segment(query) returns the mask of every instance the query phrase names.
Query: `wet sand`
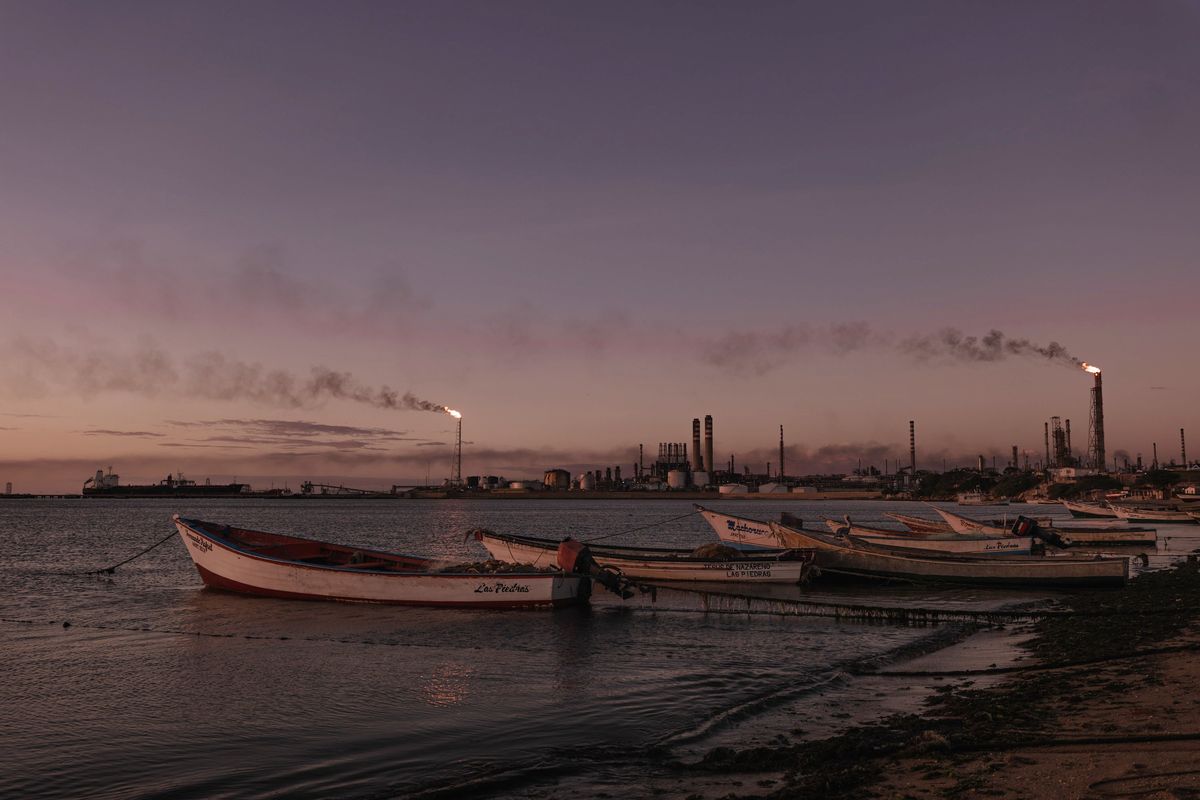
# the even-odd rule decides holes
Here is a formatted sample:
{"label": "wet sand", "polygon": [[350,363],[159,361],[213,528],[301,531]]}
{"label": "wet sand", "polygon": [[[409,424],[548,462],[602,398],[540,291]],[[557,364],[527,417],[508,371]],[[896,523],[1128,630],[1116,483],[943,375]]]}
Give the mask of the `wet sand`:
{"label": "wet sand", "polygon": [[940,678],[942,683],[918,713],[904,713],[859,725],[833,737],[783,745],[713,749],[695,767],[706,774],[668,794],[678,797],[739,797],[908,798],[963,797],[1054,798],[1115,797],[1172,798],[1200,796],[1200,573],[1193,562],[1172,570],[1144,575],[1123,591],[1082,594],[1065,599],[1062,607],[1074,615],[1039,621],[1022,647],[1026,654],[1012,663],[963,668],[950,649],[883,672],[905,672],[892,679],[917,685]]}

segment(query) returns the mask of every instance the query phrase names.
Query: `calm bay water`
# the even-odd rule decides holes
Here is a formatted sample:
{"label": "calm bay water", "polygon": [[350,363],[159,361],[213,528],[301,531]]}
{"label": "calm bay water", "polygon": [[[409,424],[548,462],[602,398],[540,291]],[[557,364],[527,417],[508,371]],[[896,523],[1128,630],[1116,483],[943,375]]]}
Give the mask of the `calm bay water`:
{"label": "calm bay water", "polygon": [[[810,721],[829,720],[821,699],[834,683],[845,694],[844,667],[863,660],[882,659],[937,633],[930,629],[866,625],[816,618],[706,612],[701,595],[670,590],[624,602],[597,591],[592,608],[517,612],[421,609],[248,598],[205,590],[177,538],[107,578],[65,574],[112,565],[169,533],[171,514],[454,560],[482,560],[483,549],[463,536],[470,527],[585,539],[689,512],[685,501],[553,501],[91,500],[81,501],[13,501],[0,504],[0,636],[3,677],[0,683],[1,796],[383,797],[456,786],[484,776],[513,775],[513,783],[474,790],[474,795],[521,793],[521,775],[559,764],[635,763],[651,745],[666,744],[693,755],[737,726],[753,727],[757,714],[785,702]],[[964,608],[991,608],[1040,596],[1018,592],[815,585],[795,592],[806,598]],[[883,510],[914,512],[913,504],[744,501],[719,507],[764,519],[786,510],[812,519],[849,512],[862,524],[884,524]],[[695,546],[714,539],[703,521],[693,516],[611,541]],[[1175,550],[1182,553],[1199,543],[1182,530]]]}

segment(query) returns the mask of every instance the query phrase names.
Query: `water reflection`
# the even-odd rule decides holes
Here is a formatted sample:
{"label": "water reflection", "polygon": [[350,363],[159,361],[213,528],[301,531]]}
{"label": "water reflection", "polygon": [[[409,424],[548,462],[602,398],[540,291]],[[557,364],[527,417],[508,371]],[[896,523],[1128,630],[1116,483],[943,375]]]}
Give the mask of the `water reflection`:
{"label": "water reflection", "polygon": [[417,693],[423,702],[430,706],[442,708],[456,705],[465,701],[470,694],[471,680],[476,675],[476,669],[458,662],[444,662],[435,666],[431,672],[422,676],[422,683]]}

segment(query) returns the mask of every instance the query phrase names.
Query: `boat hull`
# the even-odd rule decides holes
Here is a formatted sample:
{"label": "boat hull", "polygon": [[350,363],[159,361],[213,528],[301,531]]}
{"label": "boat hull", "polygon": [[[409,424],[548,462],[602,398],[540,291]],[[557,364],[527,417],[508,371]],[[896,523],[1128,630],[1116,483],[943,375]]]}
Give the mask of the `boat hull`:
{"label": "boat hull", "polygon": [[1117,514],[1109,507],[1093,503],[1088,503],[1063,500],[1062,504],[1075,518],[1083,518],[1112,519],[1117,518]]}
{"label": "boat hull", "polygon": [[175,522],[181,538],[204,583],[211,588],[250,595],[295,599],[424,606],[486,607],[562,606],[585,602],[590,594],[590,580],[585,576],[556,573],[532,573],[480,574],[371,571],[345,567],[327,567],[274,558],[243,549],[196,522],[176,518]]}
{"label": "boat hull", "polygon": [[1145,509],[1114,507],[1114,511],[1118,518],[1128,522],[1139,523],[1182,524],[1188,525],[1198,523],[1187,511],[1160,511]]}
{"label": "boat hull", "polygon": [[[741,558],[727,560],[693,557],[685,551],[674,551],[651,548],[604,548],[589,546],[592,557],[598,565],[611,569],[630,579],[654,582],[714,582],[799,584],[807,579],[812,559],[811,552],[803,555],[779,549],[746,554]],[[476,536],[493,558],[516,564],[549,565],[555,562],[558,542],[527,537],[506,536],[482,531]]]}
{"label": "boat hull", "polygon": [[778,549],[782,546],[768,523],[718,512],[696,506],[701,516],[710,526],[722,542],[738,549],[749,550]]}
{"label": "boat hull", "polygon": [[1018,557],[922,556],[838,540],[834,537],[806,530],[797,530],[771,523],[782,539],[815,549],[815,564],[821,571],[855,577],[923,583],[947,583],[969,585],[1040,587],[1046,588],[1120,586],[1127,582],[1129,574],[1128,558],[1080,559],[1036,557]]}

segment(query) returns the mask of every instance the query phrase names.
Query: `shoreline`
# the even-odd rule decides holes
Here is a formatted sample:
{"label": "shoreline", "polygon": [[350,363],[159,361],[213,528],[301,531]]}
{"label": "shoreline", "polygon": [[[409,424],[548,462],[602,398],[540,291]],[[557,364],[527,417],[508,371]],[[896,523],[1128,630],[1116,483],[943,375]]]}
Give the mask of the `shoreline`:
{"label": "shoreline", "polygon": [[[1120,592],[1077,594],[1063,599],[1062,605],[1076,615],[1037,621],[1015,668],[905,670],[897,679],[941,678],[944,683],[919,712],[897,714],[820,740],[765,747],[711,749],[698,763],[681,766],[698,786],[724,785],[735,797],[938,797],[977,794],[1034,800],[1084,796],[1101,784],[1146,796],[1168,797],[1200,795],[1200,734],[1195,721],[1200,705],[1193,688],[1200,679],[1200,567],[1189,561],[1169,570],[1144,574]],[[768,791],[745,794],[747,788],[756,786]],[[936,665],[936,654],[923,660]]]}

